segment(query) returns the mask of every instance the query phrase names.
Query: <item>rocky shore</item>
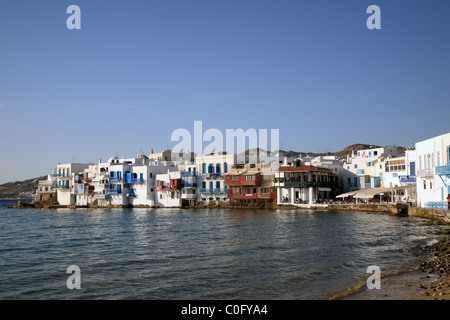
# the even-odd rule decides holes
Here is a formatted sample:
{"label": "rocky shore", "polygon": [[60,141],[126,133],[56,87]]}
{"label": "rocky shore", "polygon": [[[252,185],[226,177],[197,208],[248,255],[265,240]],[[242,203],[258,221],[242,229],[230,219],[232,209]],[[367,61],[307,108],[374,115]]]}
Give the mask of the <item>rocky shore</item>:
{"label": "rocky shore", "polygon": [[[430,254],[430,259],[424,262],[420,265],[420,269],[428,274],[434,274],[438,276],[438,280],[435,281],[428,286],[427,287],[423,286],[424,291],[423,295],[412,297],[411,300],[450,300],[450,236],[447,236],[434,244],[423,248],[424,251]],[[449,235],[449,230],[445,232]]]}

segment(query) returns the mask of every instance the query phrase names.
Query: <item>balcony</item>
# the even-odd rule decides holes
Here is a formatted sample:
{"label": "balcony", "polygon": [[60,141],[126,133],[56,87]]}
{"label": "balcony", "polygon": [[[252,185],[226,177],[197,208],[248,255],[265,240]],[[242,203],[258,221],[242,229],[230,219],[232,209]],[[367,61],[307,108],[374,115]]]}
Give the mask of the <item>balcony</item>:
{"label": "balcony", "polygon": [[158,186],[155,188],[157,192],[158,191],[172,191],[181,189],[179,187],[174,185],[169,185],[171,186]]}
{"label": "balcony", "polygon": [[181,177],[193,177],[197,176],[197,173],[193,171],[187,171],[179,173],[181,174]]}
{"label": "balcony", "polygon": [[445,175],[450,175],[450,164],[446,164],[448,165],[437,166],[436,169],[436,175],[440,175],[438,176]]}
{"label": "balcony", "polygon": [[182,188],[195,188],[197,187],[197,183],[182,183]]}
{"label": "balcony", "polygon": [[69,186],[65,185],[56,185],[52,186],[52,189],[69,189]]}
{"label": "balcony", "polygon": [[214,189],[200,188],[199,192],[201,193],[199,194],[227,194],[228,192],[228,190],[227,189],[219,188]]}
{"label": "balcony", "polygon": [[128,179],[127,178],[126,183],[143,183],[145,182],[143,178],[142,179],[140,178],[131,178],[133,179]]}
{"label": "balcony", "polygon": [[207,173],[206,175],[206,179],[215,179],[223,177],[221,173]]}
{"label": "balcony", "polygon": [[118,177],[109,177],[109,181],[112,182],[121,182],[122,180],[122,178]]}
{"label": "balcony", "polygon": [[122,190],[114,189],[109,189],[106,191],[108,195],[115,195],[123,193],[120,191]]}
{"label": "balcony", "polygon": [[328,187],[333,189],[338,187],[338,183],[336,182],[284,182],[284,187],[302,188],[317,187]]}
{"label": "balcony", "polygon": [[417,170],[417,177],[433,177],[434,175],[434,170],[432,169],[423,169],[421,170]]}

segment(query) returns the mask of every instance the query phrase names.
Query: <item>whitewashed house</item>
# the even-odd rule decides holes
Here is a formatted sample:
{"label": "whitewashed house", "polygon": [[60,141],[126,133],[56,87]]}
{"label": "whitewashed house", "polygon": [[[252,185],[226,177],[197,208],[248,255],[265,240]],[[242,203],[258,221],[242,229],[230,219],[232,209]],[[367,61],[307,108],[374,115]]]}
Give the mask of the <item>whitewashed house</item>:
{"label": "whitewashed house", "polygon": [[416,182],[417,196],[417,205],[421,207],[443,208],[447,208],[447,203],[446,198],[450,191],[449,185],[450,181],[450,133],[448,133],[419,142],[415,143],[416,153],[416,172],[417,178]]}
{"label": "whitewashed house", "polygon": [[231,167],[235,166],[237,158],[235,154],[228,154],[225,152],[218,152],[207,155],[199,156],[196,157],[196,161],[198,174],[197,182],[200,188],[198,201],[227,200],[228,198],[228,188],[225,183],[225,179],[224,175],[228,173]]}
{"label": "whitewashed house", "polygon": [[155,197],[155,207],[181,207],[181,177],[180,173],[176,167],[171,168],[167,168],[167,173],[162,173],[156,174]]}
{"label": "whitewashed house", "polygon": [[367,171],[369,167],[373,167],[378,163],[389,157],[396,157],[404,155],[396,147],[382,147],[378,148],[359,150],[356,154],[352,151],[352,155],[347,157],[345,162],[343,164],[343,184],[344,192],[361,189],[376,187],[379,181],[375,181]]}
{"label": "whitewashed house", "polygon": [[85,169],[89,167],[89,164],[73,163],[67,164],[58,164],[56,168],[56,172],[53,174],[56,179],[56,182],[53,188],[56,189],[57,197],[59,204],[65,206],[76,205],[76,197],[77,190],[75,190],[75,185],[78,180],[76,180],[76,174],[80,174]]}

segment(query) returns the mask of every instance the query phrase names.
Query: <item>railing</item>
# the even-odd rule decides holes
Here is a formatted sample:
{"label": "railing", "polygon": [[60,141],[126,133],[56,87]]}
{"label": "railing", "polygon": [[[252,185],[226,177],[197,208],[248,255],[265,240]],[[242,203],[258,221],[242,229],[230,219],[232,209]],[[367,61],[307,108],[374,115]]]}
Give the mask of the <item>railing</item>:
{"label": "railing", "polygon": [[143,178],[142,179],[140,178],[131,178],[133,179],[128,179],[127,178],[126,183],[143,183],[145,182]]}
{"label": "railing", "polygon": [[423,169],[421,170],[417,170],[417,177],[431,177],[435,174],[434,173],[432,169]]}
{"label": "railing", "polygon": [[197,183],[182,183],[182,187],[185,188],[195,188],[197,187]]}
{"label": "railing", "polygon": [[181,174],[181,177],[192,177],[197,176],[197,173],[192,171],[188,172],[190,171],[187,171],[179,173]]}
{"label": "railing", "polygon": [[51,187],[53,188],[51,189],[69,189],[69,186],[63,185],[56,185]]}
{"label": "railing", "polygon": [[325,187],[336,188],[338,187],[338,183],[334,182],[285,182],[284,185],[286,187],[304,188],[311,187]]}
{"label": "railing", "polygon": [[426,208],[432,208],[447,209],[448,207],[448,203],[445,201],[436,201],[434,202],[426,202],[425,205]]}
{"label": "railing", "polygon": [[259,196],[257,197],[262,198],[270,198],[271,194],[269,193],[261,193],[257,195]]}
{"label": "railing", "polygon": [[218,178],[222,177],[222,174],[220,173],[207,173],[206,176],[206,178]]}
{"label": "railing", "polygon": [[118,182],[122,181],[122,178],[116,177],[109,177],[109,181],[112,182]]}
{"label": "railing", "polygon": [[103,194],[97,194],[93,197],[96,199],[106,199],[107,197],[107,195]]}
{"label": "railing", "polygon": [[112,195],[121,194],[121,191],[117,189],[109,189],[105,192],[107,192],[107,194]]}
{"label": "railing", "polygon": [[169,186],[158,186],[155,188],[157,192],[158,191],[168,191],[177,190],[181,189],[177,186],[171,185]]}
{"label": "railing", "polygon": [[199,194],[223,194],[228,192],[227,189],[218,188],[214,189],[212,189],[200,188],[199,192],[201,193]]}
{"label": "railing", "polygon": [[436,169],[436,175],[450,175],[450,164],[446,164],[448,165],[437,166]]}

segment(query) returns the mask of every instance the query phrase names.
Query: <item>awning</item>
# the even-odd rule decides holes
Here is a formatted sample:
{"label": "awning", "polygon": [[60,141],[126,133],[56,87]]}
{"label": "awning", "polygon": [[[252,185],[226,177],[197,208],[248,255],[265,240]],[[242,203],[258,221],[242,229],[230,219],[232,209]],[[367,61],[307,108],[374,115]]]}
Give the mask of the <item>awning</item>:
{"label": "awning", "polygon": [[352,192],[345,193],[337,196],[335,197],[337,198],[343,198],[355,195],[356,193],[356,191]]}
{"label": "awning", "polygon": [[331,188],[327,187],[318,187],[318,190],[321,191],[331,191]]}
{"label": "awning", "polygon": [[382,188],[367,189],[363,189],[358,191],[353,197],[356,198],[372,198],[377,195],[383,193],[392,191],[388,188],[384,188],[380,187]]}

